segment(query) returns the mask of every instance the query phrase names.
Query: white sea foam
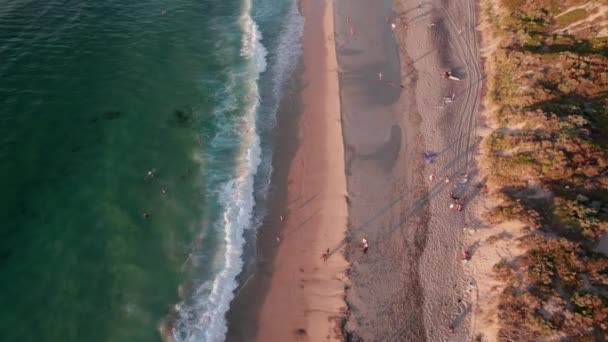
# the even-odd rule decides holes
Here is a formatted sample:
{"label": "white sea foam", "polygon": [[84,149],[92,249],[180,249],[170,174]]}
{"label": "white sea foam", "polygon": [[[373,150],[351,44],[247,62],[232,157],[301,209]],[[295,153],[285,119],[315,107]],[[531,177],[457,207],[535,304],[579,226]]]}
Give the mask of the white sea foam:
{"label": "white sea foam", "polygon": [[283,92],[282,90],[287,80],[291,75],[297,65],[301,52],[301,39],[304,27],[304,18],[300,15],[296,1],[294,1],[287,16],[288,23],[283,26],[283,31],[280,36],[277,51],[277,56],[273,68],[273,91],[275,108],[274,109],[275,113],[278,108]]}
{"label": "white sea foam", "polygon": [[238,285],[236,279],[243,267],[242,254],[244,242],[243,232],[252,227],[252,215],[254,204],[254,180],[261,158],[260,140],[256,130],[256,117],[260,102],[259,98],[258,83],[259,76],[265,70],[267,52],[261,42],[262,36],[250,14],[251,10],[251,0],[245,0],[240,23],[243,35],[241,49],[241,55],[249,62],[242,74],[231,79],[227,86],[227,98],[223,100],[225,108],[220,108],[220,112],[232,109],[238,102],[234,95],[237,82],[245,82],[245,112],[236,122],[224,121],[224,126],[220,128],[227,134],[218,134],[212,143],[229,143],[233,142],[228,131],[237,130],[240,136],[236,164],[235,177],[222,185],[219,200],[224,208],[223,217],[215,223],[216,229],[224,233],[225,246],[221,257],[212,263],[211,268],[220,270],[214,279],[197,285],[191,300],[176,305],[179,316],[173,330],[173,336],[176,341],[198,342],[203,341],[212,342],[224,340],[227,330],[225,315],[234,296],[234,291]]}
{"label": "white sea foam", "polygon": [[[221,105],[214,111],[219,121],[218,133],[211,141],[212,147],[220,150],[225,148],[238,150],[234,178],[224,182],[220,189],[218,199],[224,209],[223,216],[213,224],[216,231],[224,234],[224,249],[212,260],[208,260],[207,268],[217,275],[212,279],[195,285],[194,292],[186,301],[177,305],[178,317],[173,329],[173,337],[178,342],[208,342],[223,341],[226,335],[227,327],[225,315],[234,296],[234,291],[238,285],[236,279],[243,266],[242,254],[245,241],[243,235],[245,230],[258,227],[262,216],[257,216],[254,223],[252,218],[255,203],[254,190],[257,172],[262,184],[260,190],[263,194],[267,193],[272,171],[271,164],[272,156],[271,149],[265,149],[263,156],[258,128],[267,132],[276,126],[276,112],[280,103],[285,83],[297,65],[300,54],[300,40],[303,29],[303,19],[298,12],[296,1],[292,3],[290,10],[286,17],[279,39],[276,53],[271,56],[272,65],[269,71],[272,89],[265,100],[265,108],[260,108],[260,95],[258,83],[261,74],[266,71],[268,54],[261,42],[262,35],[251,15],[252,0],[244,0],[242,14],[239,20],[242,33],[240,54],[249,62],[243,71],[229,75],[229,79],[216,97],[221,98]],[[234,116],[230,115],[244,103],[236,96],[242,85],[245,90],[244,102],[245,114]],[[221,153],[217,153],[209,158],[221,158]],[[208,163],[213,165],[222,161],[214,160]],[[214,178],[222,175],[208,175]]]}

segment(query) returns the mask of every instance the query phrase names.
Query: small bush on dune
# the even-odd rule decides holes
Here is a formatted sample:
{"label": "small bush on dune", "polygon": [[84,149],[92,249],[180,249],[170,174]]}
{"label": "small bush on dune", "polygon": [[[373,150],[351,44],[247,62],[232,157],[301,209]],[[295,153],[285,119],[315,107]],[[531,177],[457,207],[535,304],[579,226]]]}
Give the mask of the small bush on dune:
{"label": "small bush on dune", "polygon": [[600,237],[601,234],[608,232],[608,225],[599,219],[599,207],[597,204],[593,205],[587,200],[578,199],[576,200],[568,200],[560,198],[556,198],[555,215],[560,221],[562,227],[570,233],[579,234],[583,237],[592,241]]}

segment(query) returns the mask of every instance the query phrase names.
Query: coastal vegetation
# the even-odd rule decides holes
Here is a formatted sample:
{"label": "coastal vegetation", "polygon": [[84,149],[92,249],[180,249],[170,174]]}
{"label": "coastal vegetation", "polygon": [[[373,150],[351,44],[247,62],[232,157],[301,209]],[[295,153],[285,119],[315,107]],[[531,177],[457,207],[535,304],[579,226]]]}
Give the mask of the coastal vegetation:
{"label": "coastal vegetation", "polygon": [[[483,139],[480,164],[486,180],[487,189],[494,204],[484,215],[484,220],[491,225],[512,221],[522,222],[525,226],[518,240],[525,253],[511,259],[502,259],[493,266],[494,275],[504,284],[499,295],[498,316],[501,326],[497,339],[503,341],[528,341],[542,339],[575,339],[579,341],[603,340],[608,333],[608,259],[597,246],[601,238],[608,234],[608,5],[602,1],[561,0],[488,0],[483,3],[483,15],[491,28],[495,49],[485,62],[488,73],[486,106],[492,132]],[[494,243],[501,237],[493,235],[485,242]]]}

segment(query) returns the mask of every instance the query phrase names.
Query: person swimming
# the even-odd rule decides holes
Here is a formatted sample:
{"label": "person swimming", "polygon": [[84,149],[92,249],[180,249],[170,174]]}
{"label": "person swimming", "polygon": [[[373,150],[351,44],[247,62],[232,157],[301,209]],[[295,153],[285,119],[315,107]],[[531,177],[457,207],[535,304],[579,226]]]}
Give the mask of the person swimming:
{"label": "person swimming", "polygon": [[150,170],[149,170],[144,178],[144,180],[147,180],[145,181],[152,179],[156,177],[156,170],[154,169]]}

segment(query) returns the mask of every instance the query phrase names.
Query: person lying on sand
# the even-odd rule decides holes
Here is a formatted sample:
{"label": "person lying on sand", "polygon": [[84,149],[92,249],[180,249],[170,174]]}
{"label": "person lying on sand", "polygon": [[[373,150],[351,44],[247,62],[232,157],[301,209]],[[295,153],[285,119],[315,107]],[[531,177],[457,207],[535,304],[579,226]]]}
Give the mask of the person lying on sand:
{"label": "person lying on sand", "polygon": [[461,81],[460,78],[457,77],[453,75],[451,71],[445,71],[442,76],[444,79],[448,79],[457,81]]}

